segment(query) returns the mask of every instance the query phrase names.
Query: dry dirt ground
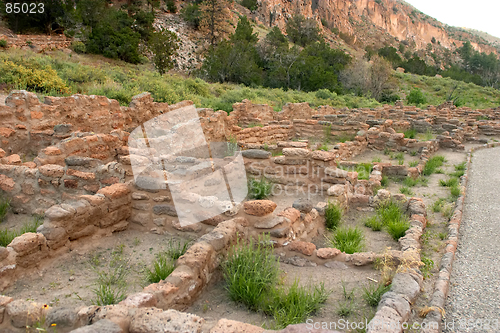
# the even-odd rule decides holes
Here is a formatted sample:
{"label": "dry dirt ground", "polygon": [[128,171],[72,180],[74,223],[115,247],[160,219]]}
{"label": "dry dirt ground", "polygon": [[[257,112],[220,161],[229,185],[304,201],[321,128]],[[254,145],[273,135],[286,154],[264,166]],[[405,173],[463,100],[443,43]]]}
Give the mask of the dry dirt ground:
{"label": "dry dirt ground", "polygon": [[187,236],[165,235],[159,235],[137,230],[132,227],[125,231],[117,233],[111,236],[97,239],[87,239],[81,242],[77,241],[71,244],[72,250],[62,255],[42,263],[41,268],[31,274],[18,279],[14,285],[4,291],[3,294],[18,299],[31,300],[53,306],[74,307],[84,305],[91,305],[95,300],[95,295],[92,291],[96,285],[97,271],[111,272],[110,264],[114,257],[118,255],[122,258],[126,266],[126,281],[127,285],[126,294],[138,292],[148,284],[145,279],[144,269],[151,266],[156,254],[167,249],[170,241],[177,242],[184,242]]}

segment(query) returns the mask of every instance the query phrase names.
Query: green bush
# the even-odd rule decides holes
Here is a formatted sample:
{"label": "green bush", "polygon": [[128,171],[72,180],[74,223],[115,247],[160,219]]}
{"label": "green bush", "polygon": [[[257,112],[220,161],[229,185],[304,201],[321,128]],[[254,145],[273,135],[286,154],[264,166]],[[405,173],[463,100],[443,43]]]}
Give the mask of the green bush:
{"label": "green bush", "polygon": [[256,10],[258,8],[258,4],[257,0],[242,0],[241,3],[241,5],[252,11]]}
{"label": "green bush", "polygon": [[192,27],[196,29],[198,29],[200,24],[201,14],[200,7],[199,9],[199,4],[195,3],[189,3],[183,8],[182,8],[180,13],[182,18]]}
{"label": "green bush", "polygon": [[341,227],[336,230],[333,236],[330,240],[331,246],[336,248],[343,252],[348,254],[352,254],[356,252],[361,252],[364,247],[364,242],[365,238],[363,234],[362,230],[356,227]]}
{"label": "green bush", "polygon": [[167,10],[171,13],[176,13],[177,11],[177,7],[174,0],[166,0],[166,4]]}
{"label": "green bush", "polygon": [[86,48],[85,44],[79,41],[73,41],[70,46],[71,50],[79,54],[83,54],[86,53]]}
{"label": "green bush", "polygon": [[452,177],[447,180],[447,181],[441,179],[439,182],[440,185],[446,187],[454,187],[458,186],[459,183],[458,178],[454,177]]}
{"label": "green bush", "polygon": [[44,66],[28,60],[23,61],[21,60],[19,64],[5,59],[0,59],[0,82],[11,84],[18,88],[40,92],[64,94],[69,93],[69,89],[61,78],[57,74],[55,70],[49,65]]}
{"label": "green bush", "polygon": [[0,47],[2,48],[6,48],[8,44],[6,40],[4,39],[0,39]]}
{"label": "green bush", "polygon": [[382,223],[386,228],[389,234],[396,240],[405,235],[406,230],[410,228],[410,224],[407,216],[399,205],[395,202],[389,200],[379,204],[376,210],[378,218],[382,221]]}
{"label": "green bush", "polygon": [[325,225],[328,230],[334,230],[339,226],[342,216],[342,210],[338,205],[337,203],[329,201],[325,209]]}
{"label": "green bush", "polygon": [[407,101],[409,104],[416,105],[423,104],[427,103],[427,100],[423,93],[420,89],[412,89],[407,97]]}
{"label": "green bush", "polygon": [[249,196],[251,199],[255,199],[260,200],[265,199],[271,195],[272,189],[272,183],[268,181],[265,177],[263,177],[259,180],[253,179],[254,178],[249,179],[249,186],[248,184],[249,192]]}
{"label": "green bush", "polygon": [[269,236],[265,237],[260,237],[256,244],[252,239],[246,244],[237,243],[229,254],[227,260],[222,263],[223,276],[226,282],[230,298],[234,301],[242,303],[254,310],[258,309],[264,297],[274,286],[278,284],[279,264],[273,253],[273,248],[269,244]]}
{"label": "green bush", "polygon": [[457,185],[458,186],[454,186],[450,187],[450,191],[452,198],[453,202],[454,201],[460,196],[461,192],[461,190],[459,186]]}
{"label": "green bush", "polygon": [[382,176],[381,182],[381,186],[383,187],[387,187],[389,184],[389,178],[386,176]]}
{"label": "green bush", "polygon": [[410,196],[415,194],[414,193],[410,188],[406,186],[402,186],[401,188],[400,186],[400,193]]}

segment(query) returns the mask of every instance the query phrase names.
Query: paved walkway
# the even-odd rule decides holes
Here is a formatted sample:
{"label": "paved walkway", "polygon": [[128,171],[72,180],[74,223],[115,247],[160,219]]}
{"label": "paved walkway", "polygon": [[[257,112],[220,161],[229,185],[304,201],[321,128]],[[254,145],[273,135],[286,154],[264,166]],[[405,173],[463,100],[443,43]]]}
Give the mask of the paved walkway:
{"label": "paved walkway", "polygon": [[[450,333],[475,332],[500,332],[500,148],[481,149],[473,153],[465,202],[463,219],[460,229],[459,243],[452,272],[450,290],[446,307],[446,321],[449,327],[454,322],[454,328],[445,329],[444,332]],[[468,325],[458,325],[466,320]]]}

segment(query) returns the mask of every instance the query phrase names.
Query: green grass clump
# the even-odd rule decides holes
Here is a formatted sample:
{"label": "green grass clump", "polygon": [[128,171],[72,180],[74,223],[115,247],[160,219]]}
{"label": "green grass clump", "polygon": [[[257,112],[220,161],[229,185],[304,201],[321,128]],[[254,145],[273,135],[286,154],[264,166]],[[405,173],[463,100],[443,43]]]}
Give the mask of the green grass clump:
{"label": "green grass clump", "polygon": [[390,290],[390,285],[385,286],[382,284],[371,284],[367,287],[363,286],[363,298],[369,306],[374,307],[378,306],[379,303],[383,294]]}
{"label": "green grass clump", "polygon": [[418,166],[419,162],[420,161],[413,161],[409,163],[409,167],[414,167]]}
{"label": "green grass clump", "polygon": [[370,228],[374,231],[381,231],[384,225],[383,224],[381,220],[376,216],[372,216],[365,221],[365,226]]}
{"label": "green grass clump", "polygon": [[459,178],[463,176],[465,173],[466,164],[464,161],[463,163],[456,165],[455,166],[455,171],[451,173],[450,174],[451,177],[455,177]]}
{"label": "green grass clump", "polygon": [[0,223],[3,222],[4,219],[10,207],[10,201],[2,196],[0,194]]}
{"label": "green grass clump", "polygon": [[97,278],[95,282],[95,286],[92,290],[96,297],[92,301],[93,304],[100,306],[115,304],[125,299],[127,285],[126,278],[129,272],[128,266],[128,262],[125,261],[123,257],[123,246],[120,246],[111,253],[111,259],[106,266],[99,270],[100,261],[96,258],[92,259],[92,267],[95,271],[97,275]]}
{"label": "green grass clump", "polygon": [[263,177],[259,180],[258,180],[251,178],[250,177],[248,186],[249,190],[249,196],[251,199],[255,199],[260,200],[265,199],[270,196],[272,189],[272,183]]}
{"label": "green grass clump", "polygon": [[461,190],[459,186],[457,185],[458,186],[454,186],[450,187],[450,192],[452,199],[452,201],[455,201],[460,195],[461,194]]}
{"label": "green grass clump", "polygon": [[0,230],[0,245],[5,247],[11,243],[13,239],[26,233],[36,233],[37,228],[43,223],[43,215],[34,215],[32,220],[25,222],[18,230],[14,230],[4,229]]}
{"label": "green grass clump", "polygon": [[185,254],[191,242],[187,241],[180,241],[182,240],[175,241],[171,239],[168,244],[168,250],[167,248],[166,254],[170,259],[175,260],[176,260],[184,254]]}
{"label": "green grass clump", "polygon": [[319,146],[318,145],[317,150],[328,151],[328,146],[327,144],[323,144]]}
{"label": "green grass clump", "polygon": [[348,254],[352,254],[356,252],[361,252],[364,247],[364,242],[365,238],[363,234],[362,230],[356,227],[342,227],[337,229],[331,239],[329,239],[331,246],[336,248],[343,252]]}
{"label": "green grass clump", "polygon": [[436,169],[442,166],[445,160],[444,156],[438,155],[430,158],[426,163],[422,172],[424,176],[428,176],[432,174],[436,171]]}
{"label": "green grass clump", "polygon": [[264,312],[270,314],[274,317],[275,323],[274,329],[283,329],[290,325],[302,323],[309,317],[318,311],[327,299],[329,292],[326,291],[323,282],[318,286],[308,288],[300,287],[297,280],[287,289],[283,287],[275,289],[267,296],[263,306]]}
{"label": "green grass clump", "polygon": [[269,236],[260,238],[256,245],[252,239],[246,244],[242,244],[238,243],[232,250],[227,259],[222,265],[223,275],[227,284],[227,288],[230,297],[233,301],[242,303],[252,310],[258,310],[262,297],[270,292],[271,288],[278,284],[279,268],[279,264],[273,253],[272,247],[268,245]]}
{"label": "green grass clump", "polygon": [[434,261],[431,259],[422,254],[421,259],[421,260],[423,264],[420,269],[424,278],[425,279],[429,278],[432,274],[431,271],[434,267]]}
{"label": "green grass clump", "polygon": [[386,176],[382,176],[381,182],[381,186],[383,187],[387,187],[389,184],[389,178]]}
{"label": "green grass clump", "polygon": [[361,180],[368,180],[370,176],[371,171],[372,173],[373,165],[370,163],[361,163],[356,166],[356,172],[358,172],[358,179]]}
{"label": "green grass clump", "polygon": [[404,130],[404,134],[405,138],[412,139],[416,138],[417,132],[416,130],[412,128],[413,129],[409,129],[405,131]]}
{"label": "green grass clump", "polygon": [[403,220],[392,221],[388,223],[386,225],[388,233],[393,237],[393,239],[397,241],[401,237],[405,236],[406,231],[410,228],[410,224],[408,220],[406,219],[401,219]]}
{"label": "green grass clump", "polygon": [[401,237],[405,235],[405,231],[409,229],[410,225],[408,218],[404,212],[398,204],[392,201],[387,201],[380,204],[377,208],[377,216],[394,240],[397,240]]}
{"label": "green grass clump", "polygon": [[342,216],[342,210],[338,205],[337,203],[329,201],[325,209],[325,225],[328,230],[334,230],[339,226]]}
{"label": "green grass clump", "polygon": [[163,252],[156,255],[156,259],[152,262],[152,268],[146,268],[146,280],[150,283],[157,283],[165,279],[174,271],[175,267],[175,262],[171,259],[169,254],[167,252]]}
{"label": "green grass clump", "polygon": [[454,177],[452,177],[447,180],[446,181],[441,179],[439,182],[439,183],[441,186],[450,187],[454,187],[458,186],[459,183],[458,178]]}
{"label": "green grass clump", "polygon": [[403,185],[407,187],[412,187],[416,186],[419,182],[418,178],[406,177],[403,181]]}
{"label": "green grass clump", "polygon": [[400,186],[400,193],[410,196],[415,194],[414,193],[410,188],[406,186],[402,186],[401,188]]}
{"label": "green grass clump", "polygon": [[444,199],[442,198],[440,198],[434,202],[432,206],[432,211],[436,213],[441,211],[443,208],[444,203]]}

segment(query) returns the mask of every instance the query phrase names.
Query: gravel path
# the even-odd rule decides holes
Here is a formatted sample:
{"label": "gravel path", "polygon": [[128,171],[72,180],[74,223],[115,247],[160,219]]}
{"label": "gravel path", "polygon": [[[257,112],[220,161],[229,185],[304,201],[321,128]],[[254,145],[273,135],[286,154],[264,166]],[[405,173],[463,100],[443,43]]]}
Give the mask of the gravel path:
{"label": "gravel path", "polygon": [[[446,307],[446,321],[447,327],[443,331],[448,333],[475,332],[500,332],[500,148],[491,148],[473,152],[472,161],[465,202],[463,220],[461,225],[459,242],[451,278],[451,285]],[[463,326],[465,319],[468,324]]]}

